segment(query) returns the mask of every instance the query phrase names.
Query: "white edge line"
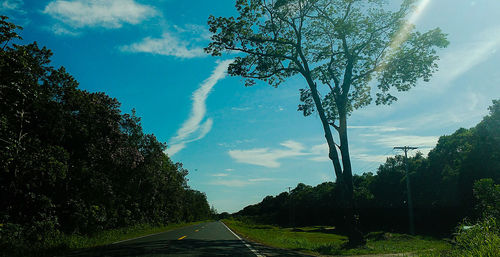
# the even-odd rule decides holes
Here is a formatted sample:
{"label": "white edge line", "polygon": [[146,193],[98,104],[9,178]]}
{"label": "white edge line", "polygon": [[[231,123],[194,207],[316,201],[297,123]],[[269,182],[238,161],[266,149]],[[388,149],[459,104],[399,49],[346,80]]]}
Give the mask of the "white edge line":
{"label": "white edge line", "polygon": [[242,238],[235,233],[228,227],[223,223],[225,222],[220,221],[226,228],[227,229],[236,237],[248,248],[258,257],[266,257],[263,255],[259,254],[259,252],[253,248],[250,244],[246,243]]}

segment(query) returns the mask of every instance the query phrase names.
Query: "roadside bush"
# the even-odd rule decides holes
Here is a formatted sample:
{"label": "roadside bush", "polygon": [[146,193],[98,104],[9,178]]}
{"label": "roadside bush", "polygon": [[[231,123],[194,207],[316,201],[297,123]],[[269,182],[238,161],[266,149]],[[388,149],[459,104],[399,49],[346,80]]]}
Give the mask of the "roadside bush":
{"label": "roadside bush", "polygon": [[478,202],[476,208],[480,215],[488,217],[493,217],[497,219],[497,223],[500,219],[500,185],[496,184],[495,186],[493,179],[489,178],[487,179],[483,179],[479,180],[474,183],[474,187],[473,189],[474,195]]}
{"label": "roadside bush", "polygon": [[458,247],[457,256],[493,257],[500,256],[500,228],[499,224],[495,218],[490,217],[472,226],[461,226],[455,239]]}

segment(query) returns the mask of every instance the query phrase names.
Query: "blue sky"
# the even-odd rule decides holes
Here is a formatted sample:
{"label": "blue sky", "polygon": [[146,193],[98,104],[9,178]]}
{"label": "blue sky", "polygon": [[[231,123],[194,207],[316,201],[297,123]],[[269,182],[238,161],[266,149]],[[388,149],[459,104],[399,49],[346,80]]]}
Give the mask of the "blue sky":
{"label": "blue sky", "polygon": [[[0,13],[9,16],[12,21],[24,27],[22,34],[25,42],[36,41],[54,51],[53,62],[55,66],[64,66],[80,83],[80,88],[92,91],[103,91],[121,101],[124,113],[136,108],[146,132],[155,134],[159,140],[169,145],[168,152],[173,160],[182,162],[189,171],[189,184],[195,189],[206,192],[209,201],[220,211],[236,211],[247,205],[258,202],[267,195],[275,195],[300,182],[312,185],[334,180],[333,168],[327,158],[327,151],[319,118],[315,116],[304,117],[297,110],[299,99],[298,90],[305,86],[301,77],[293,77],[276,89],[261,83],[246,89],[241,78],[226,76],[225,69],[233,56],[211,57],[203,53],[202,48],[208,44],[209,33],[205,24],[209,15],[228,16],[235,14],[234,0],[204,1],[157,0],[153,1],[131,0],[69,0],[63,1],[41,0],[0,0]],[[391,148],[398,145],[418,145],[425,154],[434,146],[439,136],[451,133],[460,127],[472,127],[485,115],[492,100],[500,97],[500,0],[422,0],[411,18],[421,32],[438,26],[449,35],[450,46],[440,52],[440,69],[428,83],[421,83],[409,92],[398,94],[399,101],[390,106],[371,105],[354,113],[349,121],[349,130],[352,160],[355,173],[372,172],[389,156],[398,153]],[[391,0],[391,4],[397,5],[400,1]]]}

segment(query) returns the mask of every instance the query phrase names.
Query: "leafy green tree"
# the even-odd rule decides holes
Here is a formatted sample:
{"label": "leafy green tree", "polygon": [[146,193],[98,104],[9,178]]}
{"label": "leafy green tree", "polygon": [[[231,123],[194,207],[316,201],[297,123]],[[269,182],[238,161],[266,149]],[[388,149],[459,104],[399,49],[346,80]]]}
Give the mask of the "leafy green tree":
{"label": "leafy green tree", "polygon": [[[236,0],[237,17],[218,17],[210,16],[208,23],[213,34],[212,41],[205,50],[215,56],[221,55],[225,51],[241,53],[229,67],[228,71],[230,75],[246,77],[246,86],[255,84],[255,79],[264,81],[276,87],[290,77],[298,74],[304,78],[307,85],[305,89],[300,90],[300,99],[303,103],[299,107],[306,117],[316,111],[320,118],[329,148],[329,157],[332,161],[337,180],[341,187],[343,204],[350,229],[350,242],[355,243],[362,241],[361,234],[354,227],[352,170],[349,152],[347,129],[347,117],[356,109],[366,106],[372,102],[372,90],[370,81],[377,79],[376,104],[389,104],[398,99],[391,94],[392,90],[407,91],[421,79],[428,81],[431,75],[437,68],[436,48],[446,47],[448,43],[439,28],[423,33],[413,31],[414,25],[407,23],[407,16],[413,9],[414,0],[404,0],[399,10],[393,12],[384,10],[384,0],[365,1],[352,0]],[[338,133],[340,142],[336,144],[331,127]]]}
{"label": "leafy green tree", "polygon": [[[36,42],[24,45],[15,44],[19,27],[7,21],[7,17],[0,16],[0,241],[1,255],[13,256],[15,251],[29,247],[28,251],[35,251],[46,246],[45,242],[58,242],[57,236],[61,234],[92,234],[103,230],[139,224],[162,224],[203,219],[210,217],[210,208],[205,195],[201,192],[188,188],[186,176],[189,172],[179,163],[173,163],[165,153],[166,145],[158,141],[154,135],[144,133],[140,121],[133,109],[131,114],[122,114],[117,100],[101,92],[89,92],[78,89],[78,82],[62,67],[57,69],[51,66],[51,51],[44,47],[40,48]],[[29,255],[20,251],[19,257]]]}
{"label": "leafy green tree", "polygon": [[486,217],[492,217],[500,221],[500,184],[494,184],[494,181],[490,178],[488,179],[482,179],[475,182],[473,191],[474,195],[477,200],[477,210],[481,216]]}

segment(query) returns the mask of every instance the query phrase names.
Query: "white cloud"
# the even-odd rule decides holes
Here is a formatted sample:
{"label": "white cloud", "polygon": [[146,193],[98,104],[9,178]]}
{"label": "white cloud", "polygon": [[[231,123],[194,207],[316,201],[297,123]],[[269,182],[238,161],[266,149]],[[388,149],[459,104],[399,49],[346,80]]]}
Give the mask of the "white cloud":
{"label": "white cloud", "polygon": [[233,171],[235,170],[231,168],[228,168],[224,170],[230,172]]}
{"label": "white cloud", "polygon": [[[392,149],[396,146],[414,146],[420,148],[417,150],[421,152],[426,155],[437,143],[439,136],[426,136],[404,135],[392,135],[370,134],[360,134],[360,136],[365,137],[369,137],[374,138],[367,141],[383,147],[386,149]],[[357,155],[352,155],[352,157],[363,161],[372,162],[383,162],[388,155],[371,155],[360,153],[355,154]]]}
{"label": "white cloud", "polygon": [[350,158],[366,162],[381,163],[385,162],[388,157],[393,157],[393,155],[373,155],[362,153],[356,153],[358,154],[352,154]]}
{"label": "white cloud", "polygon": [[302,144],[292,140],[288,140],[279,144],[286,148],[283,149],[256,148],[247,150],[231,150],[227,153],[237,162],[250,164],[272,168],[276,168],[281,166],[281,164],[278,160],[286,158],[294,157],[298,156],[309,155],[310,153],[303,152],[304,148]]}
{"label": "white cloud", "polygon": [[[371,149],[367,148],[354,148],[352,142],[350,153],[351,160],[373,163],[381,163],[385,162],[386,158],[395,155],[392,151],[394,146],[404,146],[406,145],[419,147],[418,151],[427,154],[436,144],[439,138],[438,136],[393,135],[389,134],[383,134],[383,132],[388,133],[401,130],[403,128],[382,126],[359,126],[359,128],[371,129],[372,127],[382,133],[364,134],[357,135],[363,137],[363,142],[368,144],[381,146],[385,149],[386,153],[382,154],[378,153],[372,154],[373,149],[378,149],[379,147]],[[309,147],[304,147],[301,143],[291,140],[281,143],[286,149],[257,148],[246,150],[232,150],[227,153],[237,162],[273,168],[281,167],[280,159],[302,156],[306,156],[307,160],[317,162],[331,162],[328,155],[329,149],[327,142]],[[339,153],[340,162],[342,157]]]}
{"label": "white cloud", "polygon": [[186,24],[182,26],[174,25],[173,27],[177,32],[185,34],[190,34],[194,36],[196,36],[193,40],[200,41],[205,40],[209,40],[212,34],[210,32],[207,27],[203,25],[193,24]]}
{"label": "white cloud", "polygon": [[229,175],[230,174],[224,173],[215,173],[217,174],[213,174],[210,176],[217,177],[225,177]]}
{"label": "white cloud", "polygon": [[238,139],[238,140],[231,142],[224,142],[216,143],[220,146],[226,148],[236,148],[238,145],[243,144],[247,144],[255,141],[255,139]]}
{"label": "white cloud", "polygon": [[311,147],[311,154],[313,155],[309,160],[318,162],[322,162],[331,161],[329,158],[328,154],[329,152],[329,148],[327,143],[322,143],[324,144],[315,145]]}
{"label": "white cloud", "polygon": [[142,53],[159,54],[157,55],[173,56],[183,58],[188,58],[201,57],[206,56],[202,47],[192,45],[193,40],[186,41],[182,40],[175,36],[171,33],[165,32],[161,38],[153,38],[149,37],[145,38],[141,41],[130,45],[120,47],[120,50],[125,52]]}
{"label": "white cloud", "polygon": [[[43,12],[65,25],[65,29],[69,31],[77,29],[94,27],[113,28],[119,28],[126,24],[137,24],[151,17],[158,15],[158,13],[152,6],[139,4],[133,0],[76,0],[70,1],[60,0],[56,0],[48,3]],[[59,23],[59,27],[63,26]]]}
{"label": "white cloud", "polygon": [[382,126],[348,126],[348,129],[366,129],[379,132],[391,132],[403,130],[405,129],[400,127]]}
{"label": "white cloud", "polygon": [[209,182],[209,184],[214,185],[230,187],[242,187],[257,183],[275,181],[275,179],[271,178],[253,178],[245,180],[239,179],[219,179],[212,181]]}
{"label": "white cloud", "polygon": [[279,144],[287,149],[257,148],[245,150],[231,150],[227,153],[237,162],[272,168],[276,168],[281,166],[280,159],[282,159],[300,156],[308,156],[308,160],[320,162],[330,161],[328,154],[329,151],[327,142],[325,143],[306,148],[300,143],[292,140],[288,140]]}
{"label": "white cloud", "polygon": [[16,19],[16,23],[17,25],[21,25],[23,27],[27,26],[31,21],[30,19],[26,17],[27,11],[23,8],[24,2],[23,0],[4,0],[4,1],[0,3],[0,11],[5,13],[1,14],[4,15],[11,17],[15,17]]}
{"label": "white cloud", "polygon": [[[379,154],[381,153],[372,154],[370,148],[356,148],[351,142],[350,153],[351,160],[355,160],[364,162],[381,163],[385,162],[386,158],[393,156],[392,149],[396,146],[404,146],[406,145],[419,147],[419,151],[426,154],[435,146],[439,138],[438,136],[426,136],[404,135],[395,135],[390,133],[393,132],[403,130],[403,128],[386,126],[356,126],[357,129],[368,129],[376,133],[372,133],[358,134],[359,137],[363,137],[364,144],[373,144],[381,146],[386,150],[390,150],[391,154]],[[330,162],[328,155],[329,150],[327,142],[322,144],[312,146],[310,152],[311,156],[308,160],[320,162]],[[338,158],[341,158],[340,153]],[[373,149],[379,149],[377,147]]]}
{"label": "white cloud", "polygon": [[189,117],[177,131],[177,135],[170,140],[170,146],[167,150],[167,153],[172,156],[182,149],[186,146],[186,143],[196,141],[203,138],[211,129],[213,124],[213,120],[209,118],[204,122],[202,123],[206,113],[206,100],[210,92],[217,82],[226,76],[226,72],[228,65],[234,60],[227,60],[220,62],[212,73],[209,78],[207,78],[193,94],[192,99],[193,100],[192,109]]}
{"label": "white cloud", "polygon": [[378,135],[364,134],[364,136],[369,136],[378,137],[373,141],[377,144],[389,148],[396,146],[402,146],[407,145],[425,147],[431,147],[435,146],[440,136],[426,136],[404,135]]}
{"label": "white cloud", "polygon": [[81,34],[80,32],[74,31],[71,30],[65,27],[60,25],[61,24],[54,24],[51,29],[54,34],[59,35],[77,36]]}
{"label": "white cloud", "polygon": [[264,182],[275,181],[275,179],[271,178],[254,178],[252,179],[247,180],[250,182]]}
{"label": "white cloud", "polygon": [[249,181],[236,179],[228,180],[224,180],[220,179],[220,180],[211,181],[209,184],[213,185],[217,185],[231,187],[243,187],[248,185],[251,184]]}
{"label": "white cloud", "polygon": [[173,144],[167,146],[167,150],[166,151],[169,156],[172,156],[186,147],[186,143],[182,142]]}
{"label": "white cloud", "polygon": [[0,6],[0,10],[4,11],[5,10],[17,10],[25,3],[21,0],[4,0]]}
{"label": "white cloud", "polygon": [[441,72],[439,72],[436,76],[439,83],[434,83],[435,87],[439,87],[443,90],[442,84],[451,84],[454,80],[474,67],[490,58],[500,47],[500,27],[493,27],[471,36],[470,38],[475,40],[468,43],[461,44],[459,47],[452,48],[443,55],[439,64]]}

